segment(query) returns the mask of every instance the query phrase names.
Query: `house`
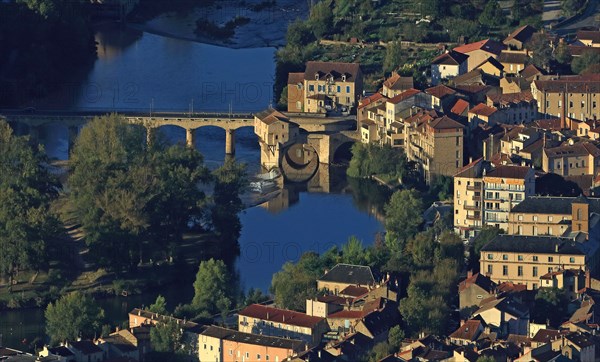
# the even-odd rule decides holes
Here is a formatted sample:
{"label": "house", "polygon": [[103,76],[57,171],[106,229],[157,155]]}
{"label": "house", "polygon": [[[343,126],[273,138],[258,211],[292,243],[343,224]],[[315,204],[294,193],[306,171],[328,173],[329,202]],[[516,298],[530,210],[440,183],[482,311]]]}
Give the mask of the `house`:
{"label": "house", "polygon": [[561,341],[561,351],[563,355],[574,360],[585,362],[592,362],[596,361],[596,343],[594,337],[588,333],[574,332],[566,335]]}
{"label": "house", "polygon": [[79,341],[67,341],[65,345],[73,354],[76,362],[101,362],[106,359],[106,355],[104,351],[91,341],[87,340],[81,340]]}
{"label": "house", "polygon": [[289,118],[280,112],[273,109],[268,109],[254,115],[254,128],[255,132],[258,136],[261,150],[261,163],[265,168],[278,167],[281,156],[282,149],[296,142],[299,134],[299,128],[297,124],[290,122]]}
{"label": "house", "polygon": [[428,121],[416,122],[407,126],[406,141],[405,147],[408,159],[417,163],[424,177],[426,183],[429,184],[437,175],[452,176],[463,166],[463,146],[464,126],[460,123],[446,116],[442,116]]}
{"label": "house", "polygon": [[541,287],[546,288],[556,288],[565,290],[570,300],[576,299],[578,291],[584,288],[585,279],[583,271],[579,269],[559,269],[559,270],[546,273],[540,277]]}
{"label": "house", "polygon": [[492,57],[489,57],[483,61],[478,65],[474,66],[474,70],[478,69],[489,75],[500,78],[504,75],[504,67],[499,61]]}
{"label": "house", "polygon": [[370,143],[379,142],[379,130],[376,122],[369,119],[361,121],[360,128],[361,138],[361,142],[366,144]]}
{"label": "house", "polygon": [[259,361],[263,360],[268,361],[281,362],[291,357],[295,354],[305,349],[305,343],[300,340],[245,333],[212,325],[206,328],[199,336],[199,362],[224,362],[247,361]]}
{"label": "house", "polygon": [[440,84],[442,81],[451,79],[457,76],[464,74],[468,71],[468,61],[469,56],[455,51],[451,51],[437,56],[431,63],[431,71],[432,77],[431,82],[434,86]]}
{"label": "house", "polygon": [[301,340],[310,346],[314,346],[320,343],[322,335],[328,331],[328,327],[326,319],[321,317],[311,316],[303,313],[257,304],[253,304],[241,310],[238,314],[238,329],[240,332],[295,339]]}
{"label": "house", "polygon": [[576,34],[577,38],[577,41],[583,45],[589,47],[593,47],[595,48],[600,47],[600,31],[596,30],[592,31],[588,30],[578,30]]}
{"label": "house", "polygon": [[513,51],[503,51],[499,56],[497,60],[502,66],[505,74],[510,74],[514,75],[518,74],[523,71],[528,64],[530,59],[527,52]]}
{"label": "house", "polygon": [[520,50],[525,48],[525,44],[532,38],[533,34],[538,31],[530,25],[525,25],[516,29],[503,40],[503,42],[509,49],[513,49]]}
{"label": "house", "polygon": [[473,274],[470,270],[466,279],[460,282],[458,286],[459,300],[459,309],[463,310],[463,309],[480,305],[482,301],[492,297],[494,297],[497,284],[493,282],[490,278],[480,273]]}
{"label": "house", "polygon": [[475,236],[478,230],[483,226],[483,172],[484,168],[490,168],[490,165],[481,158],[470,163],[459,170],[454,176],[454,229],[456,233],[467,239]]}
{"label": "house", "polygon": [[547,148],[544,149],[542,157],[542,168],[545,172],[554,173],[564,176],[593,175],[597,175],[600,167],[600,149],[592,143],[588,142],[580,142],[576,143],[570,142],[559,147]]}
{"label": "house", "polygon": [[586,270],[590,265],[589,264],[597,251],[593,246],[594,242],[582,243],[569,238],[549,236],[534,236],[512,235],[503,234],[497,236],[482,248],[480,262],[480,270],[493,281],[499,283],[505,281],[526,285],[528,289],[537,289],[541,284],[540,277],[545,274],[563,268]]}
{"label": "house", "polygon": [[505,114],[498,112],[497,108],[489,106],[483,103],[479,103],[468,111],[468,116],[469,128],[473,129],[480,124],[486,124],[492,126],[506,122],[505,121]]}
{"label": "house", "polygon": [[287,112],[297,112],[299,113],[304,111],[304,104],[305,102],[304,98],[305,94],[304,85],[304,73],[288,73],[287,90]]}
{"label": "house", "polygon": [[357,322],[354,328],[356,332],[360,333],[371,339],[376,343],[387,340],[389,329],[394,326],[400,324],[401,318],[398,308],[398,304],[392,301],[385,301],[383,308],[375,310],[367,314]]}
{"label": "house", "polygon": [[326,62],[310,61],[306,63],[306,68],[304,74],[304,112],[313,113],[325,113],[332,110],[350,110],[357,106],[359,98],[362,94],[363,90],[363,76],[359,63]]}
{"label": "house", "polygon": [[530,82],[537,78],[546,74],[544,70],[540,68],[539,68],[533,64],[528,64],[524,69],[519,72],[520,77],[524,78],[525,79]]}
{"label": "house", "polygon": [[529,90],[520,92],[507,94],[487,94],[487,105],[498,110],[500,115],[495,117],[496,120],[501,120],[506,124],[519,124],[530,123],[538,118],[537,103]]}
{"label": "house", "polygon": [[327,270],[323,276],[317,280],[317,290],[325,290],[337,294],[341,291],[350,286],[356,286],[370,289],[376,285],[376,280],[370,267],[368,266],[355,265],[339,263],[330,270]]}
{"label": "house", "polygon": [[450,342],[455,345],[461,346],[466,345],[474,344],[482,333],[483,333],[485,328],[485,324],[482,320],[478,319],[472,319],[464,322],[459,328],[449,335]]}
{"label": "house", "polygon": [[493,226],[506,230],[508,226],[508,214],[510,210],[528,196],[535,194],[535,173],[532,168],[524,166],[518,166],[502,165],[495,168],[483,175],[483,224]]}
{"label": "house", "polygon": [[467,71],[470,71],[474,69],[488,58],[490,57],[497,58],[501,51],[507,47],[503,44],[489,39],[484,40],[456,47],[452,50],[469,56]]}
{"label": "house", "polygon": [[587,75],[553,77],[547,80],[534,80],[531,85],[531,91],[534,98],[537,102],[539,112],[547,117],[557,117],[563,119],[567,117],[584,121],[590,119],[600,119],[600,74],[585,74]]}
{"label": "house", "polygon": [[96,343],[104,352],[109,358],[116,358],[120,357],[127,358],[131,358],[141,362],[143,356],[149,351],[144,348],[142,350],[138,349],[138,341],[136,336],[129,330],[125,329],[126,330],[118,330],[106,337],[99,338]]}
{"label": "house", "polygon": [[465,100],[459,97],[453,105],[450,110],[450,113],[456,115],[456,116],[467,117],[468,112],[470,108],[470,103]]}
{"label": "house", "polygon": [[412,108],[414,106],[425,108],[432,102],[428,100],[429,96],[417,89],[410,89],[391,98],[386,101],[386,129],[389,129],[391,123],[398,120],[398,115],[401,111]]}
{"label": "house", "polygon": [[386,98],[391,98],[409,89],[414,88],[413,76],[403,77],[398,74],[394,72],[391,76],[384,81],[383,86],[382,93]]}
{"label": "house", "polygon": [[57,362],[76,362],[76,358],[73,352],[71,352],[68,348],[64,346],[60,346],[49,348],[48,346],[44,346],[42,350],[37,354],[41,357],[52,358]]}
{"label": "house", "polygon": [[500,79],[499,86],[502,94],[519,93],[525,91],[530,91],[531,85],[531,81],[528,80],[519,76],[512,76],[508,75]]}
{"label": "house", "polygon": [[437,111],[444,111],[448,110],[455,99],[456,91],[451,88],[444,85],[438,85],[433,87],[427,88],[425,91],[426,94],[430,95],[431,103],[429,109],[433,109]]}
{"label": "house", "polygon": [[529,235],[533,236],[537,235],[566,236],[574,230],[583,233],[588,234],[595,225],[591,225],[589,221],[594,220],[593,213],[600,213],[600,199],[596,198],[576,197],[534,196],[530,196],[510,210],[507,233],[513,235]]}
{"label": "house", "polygon": [[527,307],[515,300],[512,296],[497,298],[481,305],[479,309],[473,313],[473,317],[480,317],[483,321],[490,329],[490,331],[498,334],[498,336],[504,337],[510,334],[515,334],[526,335],[529,327],[529,311]]}

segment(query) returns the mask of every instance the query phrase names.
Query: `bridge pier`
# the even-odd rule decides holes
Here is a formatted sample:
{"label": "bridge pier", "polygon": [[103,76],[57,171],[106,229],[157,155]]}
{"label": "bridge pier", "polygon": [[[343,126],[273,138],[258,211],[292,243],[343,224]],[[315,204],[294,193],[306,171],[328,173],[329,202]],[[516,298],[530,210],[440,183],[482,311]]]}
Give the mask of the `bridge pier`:
{"label": "bridge pier", "polygon": [[226,129],[226,145],[225,154],[230,155],[236,154],[235,153],[235,130],[231,129]]}
{"label": "bridge pier", "polygon": [[188,128],[190,129],[186,129],[186,143],[187,147],[191,148],[195,148],[195,129],[194,129]]}
{"label": "bridge pier", "polygon": [[68,148],[67,150],[69,157],[74,147],[78,134],[79,130],[77,126],[69,126],[68,129]]}
{"label": "bridge pier", "polygon": [[152,127],[146,126],[146,131],[147,145],[150,146],[155,138],[155,136],[156,128]]}

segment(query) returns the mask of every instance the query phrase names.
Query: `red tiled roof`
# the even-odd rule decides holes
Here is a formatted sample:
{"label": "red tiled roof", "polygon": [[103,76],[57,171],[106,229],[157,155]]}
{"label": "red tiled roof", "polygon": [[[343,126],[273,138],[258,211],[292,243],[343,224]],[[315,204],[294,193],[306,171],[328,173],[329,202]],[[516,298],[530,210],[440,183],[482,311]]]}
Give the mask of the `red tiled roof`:
{"label": "red tiled roof", "polygon": [[594,43],[600,43],[600,31],[592,31],[578,30],[577,33],[577,38],[581,40],[581,39],[586,40],[590,40]]}
{"label": "red tiled roof", "polygon": [[469,56],[465,54],[457,52],[452,50],[452,51],[442,54],[436,57],[432,62],[432,64],[457,65],[461,64],[468,59]]}
{"label": "red tiled roof", "polygon": [[376,93],[372,95],[371,95],[360,100],[358,108],[360,109],[365,107],[370,104],[382,99],[387,98],[380,93]]}
{"label": "red tiled roof", "polygon": [[600,157],[600,149],[594,145],[588,142],[584,142],[582,143],[578,143],[571,145],[568,144],[557,147],[544,149],[544,151],[548,157],[561,157],[565,155],[574,156],[586,156],[591,155],[594,157]]}
{"label": "red tiled roof", "polygon": [[311,316],[298,312],[256,304],[252,304],[239,312],[239,315],[262,320],[304,327],[313,328],[315,325],[324,320],[324,318]]}
{"label": "red tiled roof", "polygon": [[509,178],[524,179],[527,175],[532,169],[526,166],[515,166],[501,165],[487,173],[484,177],[496,177]]}
{"label": "red tiled roof", "polygon": [[482,103],[481,103],[471,109],[468,113],[470,114],[474,114],[488,117],[490,116],[498,110],[494,107],[487,106],[486,104]]}
{"label": "red tiled roof", "polygon": [[462,115],[465,111],[467,111],[470,105],[468,102],[463,99],[458,99],[454,105],[451,109],[450,112],[458,115]]}
{"label": "red tiled roof", "polygon": [[524,78],[529,78],[534,76],[538,74],[544,74],[544,71],[533,64],[529,64],[522,70],[518,73]]}
{"label": "red tiled roof", "polygon": [[426,89],[425,92],[431,95],[441,99],[445,96],[454,94],[457,92],[452,89],[451,88],[444,85],[436,85],[438,86],[431,87]]}
{"label": "red tiled roof", "polygon": [[413,88],[414,83],[412,77],[402,77],[397,73],[393,73],[389,78],[385,80],[383,84],[384,86],[393,90],[405,88]]}
{"label": "red tiled roof", "polygon": [[467,171],[471,171],[477,164],[483,161],[483,157],[480,158],[462,167],[454,176],[455,177],[476,177],[475,172],[468,172],[467,174]]}
{"label": "red tiled roof", "polygon": [[570,76],[564,76],[559,79],[549,80],[535,80],[534,83],[538,90],[543,91],[557,93],[564,92],[564,91],[576,93],[600,93],[600,74],[586,74],[588,75]]}
{"label": "red tiled roof", "polygon": [[403,92],[388,100],[388,102],[393,103],[391,104],[396,104],[417,94],[421,93],[421,91],[413,88],[412,88]]}
{"label": "red tiled roof", "polygon": [[450,338],[466,340],[470,341],[474,341],[477,337],[481,331],[480,328],[482,324],[481,320],[476,319],[474,320],[469,320],[467,321],[449,336]]}
{"label": "red tiled roof", "polygon": [[568,331],[562,332],[558,330],[542,329],[541,329],[532,337],[531,342],[547,343],[557,338],[562,334],[565,334],[570,332]]}
{"label": "red tiled roof", "polygon": [[456,47],[452,50],[465,54],[466,54],[476,50],[483,50],[490,53],[497,55],[504,49],[505,49],[505,45],[489,39],[471,43]]}
{"label": "red tiled roof", "polygon": [[518,28],[508,35],[503,42],[506,43],[512,39],[515,39],[523,43],[527,42],[532,36],[536,31],[537,30],[529,25],[525,25],[523,26]]}
{"label": "red tiled roof", "polygon": [[331,314],[326,317],[329,319],[359,319],[364,317],[365,313],[361,310],[343,310]]}
{"label": "red tiled roof", "polygon": [[363,295],[365,294],[370,290],[366,289],[368,288],[351,285],[349,285],[341,291],[340,292],[341,295],[345,295],[354,297],[358,297]]}
{"label": "red tiled roof", "polygon": [[528,91],[523,91],[518,93],[498,94],[488,94],[487,97],[495,104],[500,104],[504,105],[513,104],[517,104],[523,102],[529,103],[535,101],[531,92],[532,91],[526,90]]}
{"label": "red tiled roof", "polygon": [[435,119],[429,123],[429,126],[434,129],[463,129],[464,127],[462,124],[452,119],[447,116],[445,116]]}
{"label": "red tiled roof", "polygon": [[558,117],[553,119],[545,119],[535,120],[534,122],[535,126],[541,129],[548,130],[561,130],[561,121]]}
{"label": "red tiled roof", "polygon": [[[506,292],[510,293],[515,292],[519,292],[527,290],[527,286],[523,284],[515,284],[511,282],[503,282],[498,285],[497,290],[500,293]],[[519,166],[503,166],[506,167],[521,167]]]}
{"label": "red tiled roof", "polygon": [[[478,285],[483,289],[491,292],[496,285],[492,280],[478,273],[477,273],[459,283],[459,292],[461,292],[468,288],[472,285]],[[462,172],[474,166],[484,158],[481,158],[477,160],[462,168],[457,175]]]}

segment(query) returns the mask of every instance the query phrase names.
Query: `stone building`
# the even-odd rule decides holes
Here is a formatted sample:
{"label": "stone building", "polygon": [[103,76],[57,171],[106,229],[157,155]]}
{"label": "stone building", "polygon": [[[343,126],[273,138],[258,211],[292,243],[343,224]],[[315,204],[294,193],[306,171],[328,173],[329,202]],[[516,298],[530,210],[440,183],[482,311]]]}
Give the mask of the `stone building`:
{"label": "stone building", "polygon": [[538,109],[541,114],[547,117],[557,117],[563,119],[567,117],[583,121],[590,119],[600,120],[600,74],[585,74],[587,75],[569,76],[561,76],[552,78],[545,80],[534,80],[531,85],[531,91],[538,104]]}

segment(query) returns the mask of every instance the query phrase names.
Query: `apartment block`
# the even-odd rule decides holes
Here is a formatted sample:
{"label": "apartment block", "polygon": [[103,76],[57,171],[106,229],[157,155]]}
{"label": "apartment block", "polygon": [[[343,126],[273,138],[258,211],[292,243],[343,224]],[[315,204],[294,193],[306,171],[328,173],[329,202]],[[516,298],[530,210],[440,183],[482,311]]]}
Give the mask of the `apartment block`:
{"label": "apartment block", "polygon": [[544,149],[542,156],[542,168],[545,172],[554,173],[564,176],[597,175],[600,165],[600,149],[592,143],[588,142],[581,142],[575,143],[570,139],[568,143],[558,147],[548,148]]}
{"label": "apartment block", "polygon": [[585,74],[587,75],[569,76],[562,76],[545,80],[534,80],[531,85],[531,92],[538,104],[539,112],[547,117],[554,117],[563,118],[567,117],[583,121],[590,119],[600,120],[600,74]]}

